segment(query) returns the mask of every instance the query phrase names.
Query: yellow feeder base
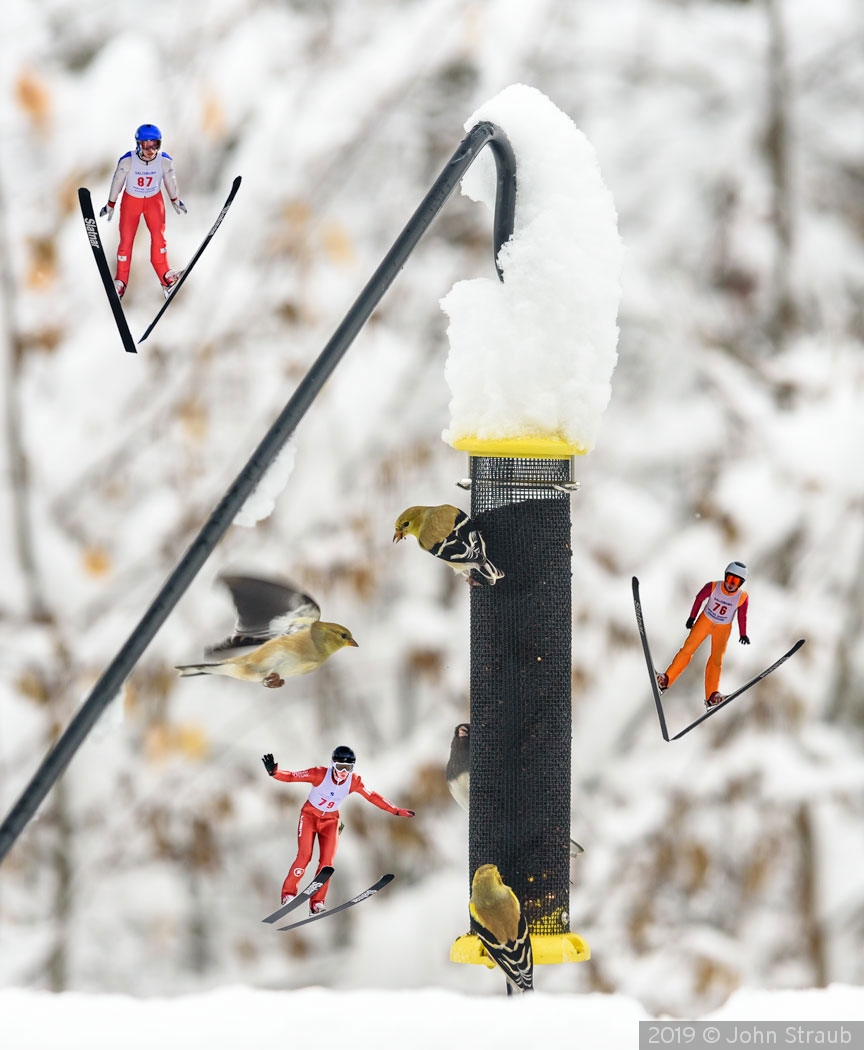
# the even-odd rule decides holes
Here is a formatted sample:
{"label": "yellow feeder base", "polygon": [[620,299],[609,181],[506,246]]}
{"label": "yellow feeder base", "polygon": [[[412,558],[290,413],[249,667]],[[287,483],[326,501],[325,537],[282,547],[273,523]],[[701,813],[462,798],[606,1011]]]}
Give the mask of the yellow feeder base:
{"label": "yellow feeder base", "polygon": [[554,436],[538,437],[490,439],[482,439],[474,437],[465,437],[452,442],[452,447],[476,457],[568,459],[574,456],[587,454],[588,449],[568,442],[562,438]]}
{"label": "yellow feeder base", "polygon": [[[590,948],[578,934],[570,933],[555,935],[530,935],[534,964],[559,964],[565,962],[580,962],[590,960]],[[486,952],[481,941],[476,935],[466,934],[458,938],[451,947],[450,958],[452,962],[487,966],[494,969],[495,964]]]}

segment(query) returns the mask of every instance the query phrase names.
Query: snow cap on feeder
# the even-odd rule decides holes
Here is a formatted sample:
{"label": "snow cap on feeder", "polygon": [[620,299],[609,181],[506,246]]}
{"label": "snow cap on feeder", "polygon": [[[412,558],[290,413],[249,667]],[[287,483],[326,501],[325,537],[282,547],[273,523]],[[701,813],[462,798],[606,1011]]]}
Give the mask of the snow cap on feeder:
{"label": "snow cap on feeder", "polygon": [[[466,130],[485,120],[503,129],[516,155],[517,189],[514,234],[498,253],[503,282],[491,277],[458,282],[440,304],[449,318],[449,352],[445,373],[451,393],[451,423],[443,439],[471,454],[563,458],[590,452],[611,394],[611,376],[617,360],[617,319],[623,251],[613,199],[602,178],[594,149],[572,120],[537,89],[515,83],[479,108],[465,124]],[[494,157],[484,149],[462,180],[462,193],[493,208],[497,193]]]}

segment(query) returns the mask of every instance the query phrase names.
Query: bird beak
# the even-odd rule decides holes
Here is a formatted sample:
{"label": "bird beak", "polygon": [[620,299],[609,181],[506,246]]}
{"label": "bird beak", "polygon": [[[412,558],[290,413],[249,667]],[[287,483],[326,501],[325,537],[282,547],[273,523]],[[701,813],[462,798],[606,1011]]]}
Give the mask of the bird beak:
{"label": "bird beak", "polygon": [[395,543],[400,541],[405,538],[405,534],[402,530],[397,529],[394,533],[392,542]]}
{"label": "bird beak", "polygon": [[350,640],[346,642],[346,645],[353,647],[359,647],[359,645],[352,637]]}

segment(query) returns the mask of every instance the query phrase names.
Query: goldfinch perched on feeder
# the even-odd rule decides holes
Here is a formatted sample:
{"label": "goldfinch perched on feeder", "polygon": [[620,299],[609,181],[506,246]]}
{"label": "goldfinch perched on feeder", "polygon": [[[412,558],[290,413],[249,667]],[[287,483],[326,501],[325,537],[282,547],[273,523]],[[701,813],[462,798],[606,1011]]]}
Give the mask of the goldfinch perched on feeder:
{"label": "goldfinch perched on feeder", "polygon": [[406,509],[396,520],[393,542],[398,542],[408,535],[415,535],[421,548],[447,563],[455,572],[464,575],[470,586],[493,585],[505,575],[487,559],[484,540],[472,519],[457,507],[446,504],[432,507],[417,506]]}
{"label": "goldfinch perched on feeder", "polygon": [[485,864],[478,867],[474,873],[469,908],[472,928],[478,936],[490,958],[505,973],[507,980],[507,994],[533,991],[533,957],[528,928],[516,895],[503,881],[496,865]]}
{"label": "goldfinch perched on feeder", "polygon": [[[452,797],[465,811],[469,813],[470,781],[470,723],[460,723],[455,728],[453,737],[451,741],[449,758],[445,770],[445,779]],[[583,846],[571,838],[569,842],[569,854],[572,859],[584,852]]]}
{"label": "goldfinch perched on feeder", "polygon": [[343,646],[358,646],[347,627],[337,624],[320,621],[320,607],[311,597],[295,588],[269,580],[236,575],[219,577],[230,591],[237,613],[234,631],[229,638],[206,651],[211,654],[226,650],[256,648],[218,662],[177,666],[181,676],[214,674],[262,684],[270,689],[283,686],[286,678],[314,671]]}

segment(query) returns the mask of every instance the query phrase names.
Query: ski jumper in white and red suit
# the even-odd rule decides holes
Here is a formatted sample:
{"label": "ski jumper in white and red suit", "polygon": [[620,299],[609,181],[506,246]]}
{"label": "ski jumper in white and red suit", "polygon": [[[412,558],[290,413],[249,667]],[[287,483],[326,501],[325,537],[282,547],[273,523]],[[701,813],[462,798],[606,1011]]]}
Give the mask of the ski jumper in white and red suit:
{"label": "ski jumper in white and red suit", "polygon": [[133,150],[120,157],[110,186],[108,207],[113,208],[121,191],[119,226],[120,241],[118,249],[115,279],[128,286],[134,238],[142,216],[149,230],[151,239],[150,262],[163,287],[167,287],[164,277],[169,270],[165,234],[166,216],[164,200],[161,190],[163,182],[173,204],[180,200],[173,160],[169,154],[159,151],[152,161],[143,160]]}
{"label": "ski jumper in white and red suit", "polygon": [[[342,783],[336,783],[332,776],[332,766],[319,766],[296,772],[277,768],[273,775],[274,779],[289,783],[304,782],[312,785],[308,798],[301,809],[298,825],[298,851],[282,887],[282,897],[297,895],[299,883],[310,861],[316,836],[319,844],[319,856],[316,874],[324,867],[332,864],[338,843],[339,807],[349,794],[358,793],[378,808],[397,816],[414,815],[410,811],[397,807],[376,792],[367,790],[358,774],[352,772]],[[325,900],[330,883],[315,892],[310,901],[310,907]]]}

